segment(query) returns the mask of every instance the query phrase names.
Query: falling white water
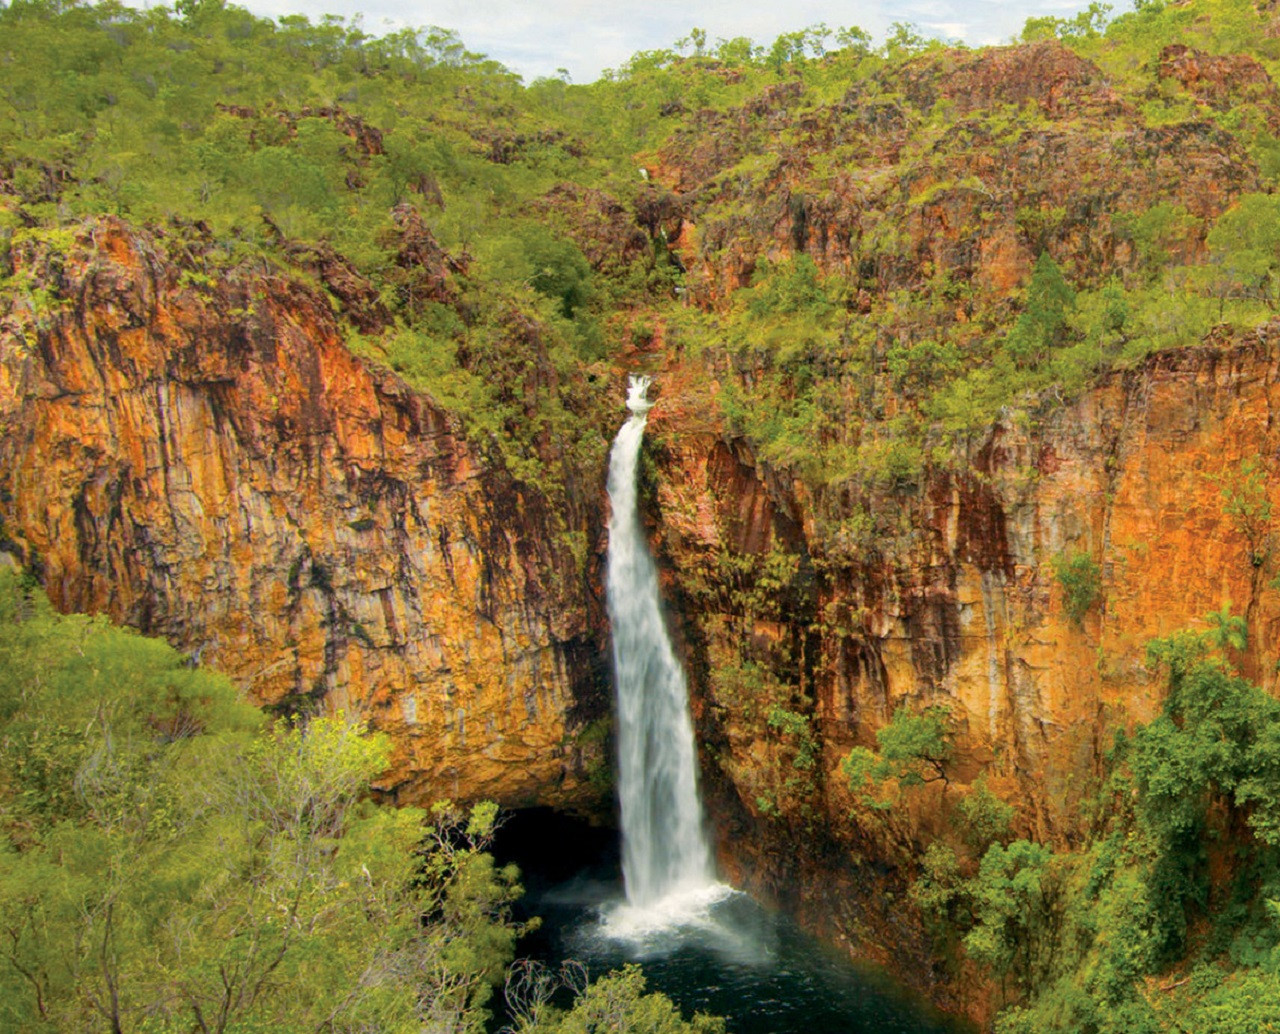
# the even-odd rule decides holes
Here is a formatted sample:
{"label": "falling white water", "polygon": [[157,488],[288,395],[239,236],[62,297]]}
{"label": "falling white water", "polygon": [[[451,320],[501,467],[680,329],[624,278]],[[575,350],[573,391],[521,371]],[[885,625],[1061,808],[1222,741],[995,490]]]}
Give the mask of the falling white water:
{"label": "falling white water", "polygon": [[610,920],[637,933],[680,923],[728,891],[714,881],[698,793],[695,748],[684,673],[674,654],[662,616],[656,568],[647,547],[638,515],[636,481],[641,442],[651,404],[645,396],[651,379],[632,376],[627,403],[632,415],[617,435],[611,451],[608,485],[611,507],[606,590],[612,632],[618,706],[619,786],[623,848],[623,870],[628,907]]}

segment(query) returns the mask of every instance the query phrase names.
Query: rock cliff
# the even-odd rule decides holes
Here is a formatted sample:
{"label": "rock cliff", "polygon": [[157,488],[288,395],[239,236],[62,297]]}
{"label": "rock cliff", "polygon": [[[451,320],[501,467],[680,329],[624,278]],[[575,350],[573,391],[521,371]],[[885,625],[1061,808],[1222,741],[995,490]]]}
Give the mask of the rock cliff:
{"label": "rock cliff", "polygon": [[83,226],[61,249],[28,245],[14,254],[15,275],[39,286],[40,297],[19,297],[0,330],[0,495],[6,548],[36,571],[59,608],[100,613],[171,641],[238,680],[253,700],[287,713],[319,704],[361,714],[394,738],[394,765],[382,785],[395,799],[423,801],[445,796],[573,805],[599,796],[586,782],[589,769],[602,767],[603,740],[578,734],[607,707],[588,574],[564,544],[560,519],[537,489],[518,482],[463,435],[457,420],[393,375],[367,366],[346,349],[326,296],[270,269],[238,269],[213,278],[200,275],[175,235],[147,235],[106,218]]}
{"label": "rock cliff", "polygon": [[[1150,718],[1160,699],[1142,656],[1146,643],[1226,606],[1248,615],[1254,633],[1245,663],[1252,676],[1270,685],[1280,653],[1273,642],[1280,598],[1271,582],[1275,557],[1269,517],[1253,527],[1228,505],[1243,460],[1273,463],[1280,445],[1276,430],[1280,322],[1252,332],[1223,331],[1198,348],[1157,354],[1136,370],[1116,374],[1033,429],[1002,423],[973,448],[966,469],[930,476],[922,490],[885,494],[876,505],[895,514],[902,535],[871,542],[845,564],[807,554],[812,521],[803,486],[770,475],[738,444],[707,434],[687,435],[655,408],[655,445],[664,474],[657,484],[657,541],[678,589],[712,604],[684,617],[712,656],[710,671],[786,644],[794,682],[809,697],[822,743],[837,753],[879,728],[899,703],[945,697],[959,706],[974,771],[991,764],[1021,778],[1039,836],[1069,831],[1075,819],[1070,786],[1092,767],[1105,727]],[[1078,623],[1068,615],[1053,558],[1076,551],[1090,555],[1101,573],[1100,595]],[[745,575],[725,576],[723,558],[754,557]],[[768,579],[769,558],[785,558],[783,579]],[[1268,512],[1275,496],[1270,483],[1258,507]],[[736,577],[743,591],[721,592]],[[726,711],[711,692],[705,704]]]}
{"label": "rock cliff", "polygon": [[[793,907],[815,928],[888,961],[906,949],[925,954],[923,936],[894,898],[912,867],[911,844],[938,831],[951,801],[979,774],[1018,807],[1021,831],[1063,846],[1079,842],[1093,818],[1087,810],[1116,730],[1153,717],[1161,706],[1164,683],[1145,658],[1146,643],[1225,609],[1247,616],[1251,635],[1243,669],[1274,692],[1280,607],[1272,509],[1278,501],[1274,477],[1253,497],[1240,472],[1246,460],[1269,472],[1280,455],[1280,324],[1279,320],[1252,332],[1219,331],[1200,347],[1158,354],[1136,369],[1112,375],[1073,404],[1048,410],[1037,426],[998,423],[957,469],[929,476],[918,490],[883,493],[874,504],[882,526],[897,529],[840,560],[821,544],[808,490],[761,465],[740,442],[684,429],[678,414],[698,404],[670,390],[653,413],[655,544],[680,611],[708,777],[727,867],[744,883]],[[953,780],[907,794],[905,815],[890,820],[856,808],[839,762],[854,745],[875,746],[875,734],[897,710],[941,704],[952,713],[959,743]],[[1086,555],[1100,581],[1083,614],[1073,614],[1057,561]],[[776,707],[806,718],[807,730],[778,722]]]}

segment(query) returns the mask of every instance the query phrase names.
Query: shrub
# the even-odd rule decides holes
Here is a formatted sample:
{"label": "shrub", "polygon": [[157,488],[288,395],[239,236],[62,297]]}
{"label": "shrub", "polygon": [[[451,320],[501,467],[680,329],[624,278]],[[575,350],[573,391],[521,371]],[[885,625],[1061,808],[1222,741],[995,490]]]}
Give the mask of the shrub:
{"label": "shrub", "polygon": [[1062,553],[1053,560],[1054,574],[1063,591],[1063,610],[1073,625],[1080,627],[1086,614],[1091,610],[1101,595],[1101,569],[1088,553],[1080,551],[1069,554]]}

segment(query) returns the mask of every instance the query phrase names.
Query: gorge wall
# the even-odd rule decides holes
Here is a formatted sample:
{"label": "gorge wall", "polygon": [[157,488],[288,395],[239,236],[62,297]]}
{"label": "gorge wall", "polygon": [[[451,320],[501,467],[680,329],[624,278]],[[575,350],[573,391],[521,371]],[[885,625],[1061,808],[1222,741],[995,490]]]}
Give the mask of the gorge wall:
{"label": "gorge wall", "polygon": [[[53,271],[63,303],[43,313],[14,309],[0,337],[0,485],[5,549],[36,572],[59,607],[101,612],[172,641],[237,679],[254,699],[285,712],[318,703],[358,711],[394,738],[395,763],[382,785],[397,800],[494,797],[508,804],[599,805],[604,738],[581,732],[607,708],[599,590],[557,538],[548,501],[478,450],[430,399],[349,354],[321,297],[284,277],[233,278],[215,291],[186,281],[156,240],[109,219],[84,228]],[[807,488],[768,469],[706,417],[708,380],[693,367],[670,363],[653,416],[649,495],[653,534],[689,663],[708,785],[728,867],[740,880],[808,912],[811,924],[874,955],[921,940],[908,915],[894,917],[854,890],[873,868],[887,887],[910,865],[892,831],[856,818],[839,760],[905,705],[946,704],[955,719],[960,749],[955,784],[982,775],[1018,808],[1021,827],[1048,841],[1072,842],[1114,730],[1158,711],[1162,684],[1145,662],[1145,643],[1228,606],[1250,620],[1245,670],[1268,687],[1275,679],[1280,601],[1269,518],[1250,528],[1226,504],[1242,460],[1280,458],[1280,325],[1250,333],[1221,332],[1197,348],[1161,353],[1046,414],[1037,426],[1002,422],[971,446],[965,465],[874,499],[877,520],[896,531],[834,555],[809,549],[817,513]],[[1067,615],[1055,558],[1087,553],[1101,573],[1101,595],[1078,622]],[[768,720],[775,705],[809,719],[816,764],[797,770],[798,740]],[[909,806],[922,829],[941,820],[941,793],[916,794]],[[581,500],[597,545],[603,499]]]}
{"label": "gorge wall", "polygon": [[[1080,785],[1097,761],[1109,728],[1152,718],[1160,703],[1159,681],[1145,663],[1145,644],[1226,607],[1248,618],[1252,638],[1242,667],[1265,687],[1275,683],[1280,605],[1269,511],[1275,492],[1268,483],[1256,527],[1229,511],[1244,460],[1266,466],[1276,459],[1280,321],[1252,332],[1223,333],[1195,348],[1158,354],[1135,370],[1114,374],[1078,401],[1054,411],[1035,429],[1001,422],[972,449],[966,469],[927,477],[923,489],[884,493],[874,505],[893,517],[902,534],[867,542],[844,562],[806,552],[815,517],[805,486],[765,473],[738,442],[683,432],[680,397],[665,397],[653,414],[655,444],[664,472],[657,485],[658,544],[678,593],[704,604],[683,615],[713,683],[702,703],[731,730],[738,724],[733,701],[717,699],[715,674],[760,660],[806,699],[830,769],[849,745],[868,741],[899,705],[946,701],[956,709],[965,741],[963,768],[970,776],[988,768],[1017,780],[1031,830],[1046,840],[1071,835]],[[1055,558],[1087,554],[1101,576],[1099,597],[1078,622],[1069,615]],[[726,568],[726,557],[755,560]],[[785,574],[770,581],[769,562]],[[845,803],[834,790],[833,810]]]}
{"label": "gorge wall", "polygon": [[[656,483],[656,534],[695,669],[695,703],[729,864],[740,878],[803,912],[812,925],[884,958],[921,938],[901,909],[867,910],[866,885],[886,885],[884,863],[910,865],[890,844],[915,835],[855,806],[839,761],[855,745],[875,746],[875,734],[899,707],[945,706],[955,720],[959,747],[953,782],[970,783],[980,774],[1019,810],[1019,827],[1046,842],[1079,842],[1115,730],[1156,716],[1164,684],[1145,656],[1147,642],[1185,627],[1206,627],[1203,617],[1227,607],[1248,619],[1250,638],[1241,669],[1274,690],[1280,605],[1270,508],[1277,500],[1273,480],[1254,501],[1254,524],[1230,512],[1229,497],[1240,498],[1242,460],[1269,467],[1280,454],[1280,320],[1247,334],[1223,331],[1197,348],[1159,354],[1052,413],[1037,428],[1001,423],[973,447],[966,469],[928,477],[922,491],[885,492],[874,505],[899,534],[869,542],[842,562],[810,552],[815,510],[804,486],[769,473],[737,442],[682,430],[685,409],[698,410],[695,392],[669,391],[654,410],[653,433],[662,475]],[[1079,622],[1069,615],[1055,559],[1087,554],[1100,574],[1100,593]],[[954,785],[921,787],[903,801],[917,830],[936,832]],[[774,706],[809,718],[816,765],[797,765],[803,736],[769,719]]]}
{"label": "gorge wall", "polygon": [[577,734],[607,708],[590,580],[565,544],[546,498],[515,480],[463,436],[458,421],[390,373],[376,371],[348,352],[324,294],[263,269],[231,275],[214,285],[165,241],[108,219],[82,226],[64,250],[29,247],[14,255],[14,265],[54,301],[20,298],[0,328],[0,504],[5,548],[37,573],[59,608],[100,613],[166,639],[233,677],[255,701],[287,713],[319,704],[359,714],[393,737],[395,761],[381,784],[395,799],[421,801],[447,796],[568,805],[600,796],[586,783],[589,770],[604,765],[602,738],[584,743]]}

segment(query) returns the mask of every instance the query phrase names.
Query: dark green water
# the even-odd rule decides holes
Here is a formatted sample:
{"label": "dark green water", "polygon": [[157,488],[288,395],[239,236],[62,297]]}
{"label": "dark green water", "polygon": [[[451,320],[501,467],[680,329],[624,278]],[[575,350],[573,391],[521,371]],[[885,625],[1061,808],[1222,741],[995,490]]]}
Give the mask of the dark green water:
{"label": "dark green water", "polygon": [[[517,862],[525,875],[527,913],[543,917],[543,927],[521,944],[520,953],[554,964],[568,957],[585,963],[594,977],[632,961],[640,963],[652,988],[666,992],[688,1013],[699,1010],[726,1016],[731,1034],[958,1034],[971,1029],[931,1009],[919,996],[894,984],[877,970],[859,966],[801,932],[784,917],[763,909],[743,893],[730,893],[686,918],[682,925],[638,931],[619,910],[623,896],[616,837],[542,812],[519,816],[498,845],[499,860]],[[627,928],[627,937],[610,931],[620,925]]]}

